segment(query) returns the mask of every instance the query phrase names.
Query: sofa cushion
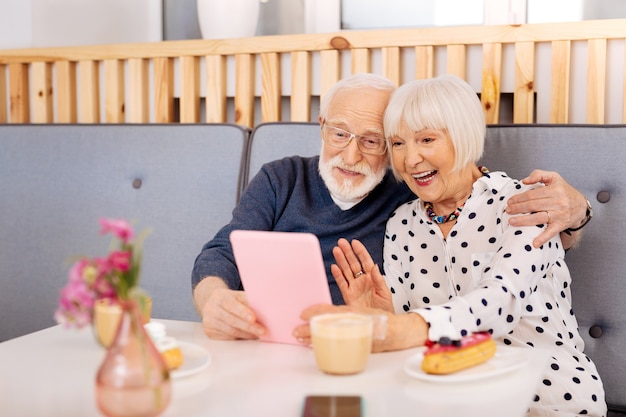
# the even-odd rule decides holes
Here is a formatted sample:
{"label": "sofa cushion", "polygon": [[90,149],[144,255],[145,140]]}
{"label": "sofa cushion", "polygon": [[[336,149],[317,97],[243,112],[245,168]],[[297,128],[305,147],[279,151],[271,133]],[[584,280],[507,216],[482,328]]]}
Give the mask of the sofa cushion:
{"label": "sofa cushion", "polygon": [[69,263],[75,255],[98,256],[105,255],[111,238],[98,235],[100,217],[122,217],[134,222],[136,229],[151,228],[152,232],[145,241],[141,284],[153,297],[153,316],[160,318],[198,320],[191,298],[190,277],[194,260],[203,245],[229,220],[240,189],[240,168],[250,131],[234,125],[5,125],[0,127],[0,285],[0,341],[54,325],[53,316],[61,287],[66,283]]}
{"label": "sofa cushion", "polygon": [[556,171],[590,200],[594,211],[594,216],[590,223],[584,227],[582,240],[579,246],[568,251],[565,258],[571,273],[573,308],[578,320],[580,332],[585,342],[585,352],[594,360],[605,385],[607,403],[626,409],[626,398],[623,391],[626,386],[626,362],[622,350],[626,344],[626,302],[626,225],[626,164],[622,161],[626,151],[626,126],[584,125],[513,125],[508,126],[490,126],[488,130],[484,156],[480,162],[492,171],[503,170],[515,178],[525,178],[534,168]]}
{"label": "sofa cushion", "polygon": [[259,125],[252,131],[249,148],[247,172],[244,176],[244,186],[260,169],[264,163],[290,156],[296,155],[303,156],[312,156],[319,155],[322,146],[319,123],[293,123],[289,122],[277,123],[273,123],[266,123]]}

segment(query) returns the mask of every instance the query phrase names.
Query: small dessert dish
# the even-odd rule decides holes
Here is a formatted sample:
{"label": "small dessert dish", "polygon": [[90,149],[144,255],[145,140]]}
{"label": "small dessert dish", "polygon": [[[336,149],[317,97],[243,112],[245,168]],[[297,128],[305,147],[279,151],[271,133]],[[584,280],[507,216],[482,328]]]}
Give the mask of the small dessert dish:
{"label": "small dessert dish", "polygon": [[183,364],[184,358],[182,351],[177,340],[173,337],[166,335],[165,325],[159,322],[151,321],[144,326],[158,350],[161,354],[166,364],[169,371],[172,371],[177,369]]}
{"label": "small dessert dish", "polygon": [[429,374],[448,374],[460,371],[480,364],[485,362],[494,356],[496,351],[496,345],[490,334],[486,332],[480,332],[464,337],[459,340],[452,340],[447,337],[441,337],[438,342],[426,341],[427,350],[423,353],[422,370]]}

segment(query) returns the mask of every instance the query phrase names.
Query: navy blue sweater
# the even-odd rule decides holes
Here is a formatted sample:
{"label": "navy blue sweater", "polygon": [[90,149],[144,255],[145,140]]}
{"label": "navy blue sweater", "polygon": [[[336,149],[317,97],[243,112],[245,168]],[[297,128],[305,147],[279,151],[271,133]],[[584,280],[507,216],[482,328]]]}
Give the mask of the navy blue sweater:
{"label": "navy blue sweater", "polygon": [[294,156],[265,164],[248,185],[233,213],[232,221],[222,228],[211,241],[204,245],[195,262],[192,274],[193,288],[205,276],[220,276],[233,289],[242,289],[240,278],[235,264],[229,237],[231,231],[236,229],[265,230],[314,233],[319,238],[333,303],[343,305],[343,299],[330,271],[330,265],[335,262],[332,251],[339,238],[358,239],[367,247],[375,263],[382,267],[382,248],[386,221],[395,208],[415,197],[403,183],[398,182],[389,171],[383,181],[360,203],[348,210],[341,210],[334,202],[318,171],[319,157],[305,158]]}

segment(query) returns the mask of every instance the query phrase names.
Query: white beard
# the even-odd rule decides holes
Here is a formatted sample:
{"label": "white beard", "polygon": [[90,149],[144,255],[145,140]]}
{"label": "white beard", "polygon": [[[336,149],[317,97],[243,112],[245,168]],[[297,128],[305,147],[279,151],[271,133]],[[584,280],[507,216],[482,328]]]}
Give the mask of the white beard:
{"label": "white beard", "polygon": [[[344,201],[350,201],[359,200],[363,198],[368,194],[383,180],[386,170],[384,166],[375,173],[368,164],[364,162],[351,166],[346,165],[340,154],[323,163],[321,155],[319,161],[319,171],[322,178],[330,192],[333,196]],[[333,168],[339,168],[359,173],[364,175],[358,179],[362,181],[359,185],[355,185],[353,180],[345,179],[341,184],[333,175]]]}

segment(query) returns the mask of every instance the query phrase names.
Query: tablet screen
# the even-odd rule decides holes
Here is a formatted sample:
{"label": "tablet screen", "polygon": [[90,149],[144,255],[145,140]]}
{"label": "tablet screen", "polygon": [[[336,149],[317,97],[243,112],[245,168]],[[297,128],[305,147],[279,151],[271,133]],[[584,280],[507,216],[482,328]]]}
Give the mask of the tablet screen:
{"label": "tablet screen", "polygon": [[265,231],[235,230],[230,235],[234,255],[244,289],[250,306],[255,312],[259,321],[267,327],[268,331],[260,340],[272,342],[298,344],[292,333],[295,327],[303,322],[299,317],[305,308],[315,304],[332,304],[330,293],[319,241],[315,235],[310,233]]}

